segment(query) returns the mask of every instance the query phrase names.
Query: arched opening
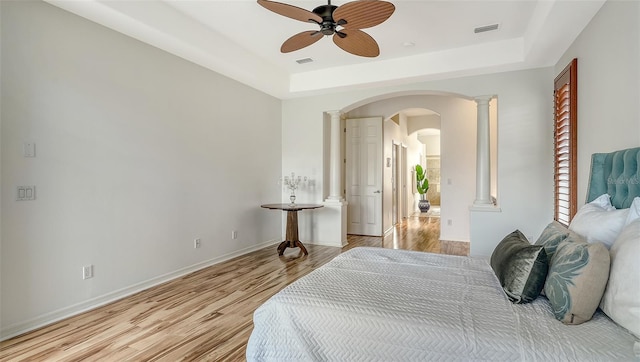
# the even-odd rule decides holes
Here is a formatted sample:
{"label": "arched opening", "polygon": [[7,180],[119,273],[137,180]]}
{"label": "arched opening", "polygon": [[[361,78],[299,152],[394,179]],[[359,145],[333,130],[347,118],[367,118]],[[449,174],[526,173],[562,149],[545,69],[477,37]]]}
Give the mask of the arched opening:
{"label": "arched opening", "polygon": [[[435,129],[440,131],[440,155],[430,151],[433,163],[440,164],[438,176],[432,176],[438,179],[430,190],[431,194],[442,207],[441,215],[443,222],[440,239],[451,241],[469,241],[469,207],[474,201],[476,185],[476,149],[477,103],[470,97],[454,94],[427,92],[419,92],[411,94],[391,95],[365,101],[343,108],[343,127],[346,119],[362,118],[375,116],[383,118],[383,156],[380,162],[383,166],[382,214],[383,222],[383,233],[391,230],[398,216],[406,211],[409,216],[414,210],[415,205],[413,197],[404,204],[394,202],[394,196],[403,201],[402,188],[394,188],[394,184],[402,186],[398,178],[398,171],[392,167],[393,161],[405,147],[407,154],[404,159],[407,165],[406,180],[410,182],[405,194],[413,195],[413,174],[409,174],[417,162],[422,162],[426,166],[428,151],[424,150],[421,157],[411,153],[409,144],[412,138],[427,137],[427,131],[419,132],[425,129]],[[495,103],[492,108],[492,151],[495,150],[497,113]],[[438,118],[439,126],[426,126],[422,123],[428,122],[429,114]],[[496,164],[496,155],[492,152],[491,174],[495,174]],[[411,115],[412,110],[425,109],[432,113]],[[492,194],[498,190],[492,185]],[[342,150],[346,147],[343,139]]]}

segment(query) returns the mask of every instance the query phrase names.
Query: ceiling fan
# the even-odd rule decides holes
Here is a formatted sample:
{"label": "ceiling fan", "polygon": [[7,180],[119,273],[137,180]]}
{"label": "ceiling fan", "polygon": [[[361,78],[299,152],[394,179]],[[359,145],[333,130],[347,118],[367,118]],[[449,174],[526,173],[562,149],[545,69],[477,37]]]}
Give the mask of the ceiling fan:
{"label": "ceiling fan", "polygon": [[292,36],[281,45],[281,52],[286,53],[298,50],[315,43],[324,36],[333,35],[333,41],[340,48],[352,54],[367,57],[377,57],[380,52],[377,42],[369,35],[360,29],[372,27],[380,24],[385,21],[393,14],[395,7],[392,3],[379,0],[361,0],[349,2],[340,6],[331,5],[331,0],[328,0],[328,4],[319,6],[312,11],[307,10],[291,5],[268,0],[257,0],[258,4],[269,10],[281,15],[300,21],[316,23],[320,26],[320,30],[305,31]]}

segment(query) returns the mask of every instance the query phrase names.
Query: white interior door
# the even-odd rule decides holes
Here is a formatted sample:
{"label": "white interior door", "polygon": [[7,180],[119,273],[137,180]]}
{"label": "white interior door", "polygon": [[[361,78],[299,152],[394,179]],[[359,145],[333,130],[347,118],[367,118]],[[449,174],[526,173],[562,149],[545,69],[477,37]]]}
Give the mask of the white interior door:
{"label": "white interior door", "polygon": [[348,202],[347,227],[347,233],[352,234],[382,236],[382,117],[374,118],[352,119],[346,119],[346,171],[345,175],[346,197]]}

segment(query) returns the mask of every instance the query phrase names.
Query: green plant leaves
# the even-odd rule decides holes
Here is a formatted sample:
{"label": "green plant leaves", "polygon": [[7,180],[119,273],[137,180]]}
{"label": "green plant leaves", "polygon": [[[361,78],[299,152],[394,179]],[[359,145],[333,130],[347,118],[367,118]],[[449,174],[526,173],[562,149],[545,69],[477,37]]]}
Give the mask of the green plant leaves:
{"label": "green plant leaves", "polygon": [[415,167],[416,175],[416,187],[419,194],[425,194],[429,188],[429,182],[424,171],[424,170],[421,165],[417,164]]}

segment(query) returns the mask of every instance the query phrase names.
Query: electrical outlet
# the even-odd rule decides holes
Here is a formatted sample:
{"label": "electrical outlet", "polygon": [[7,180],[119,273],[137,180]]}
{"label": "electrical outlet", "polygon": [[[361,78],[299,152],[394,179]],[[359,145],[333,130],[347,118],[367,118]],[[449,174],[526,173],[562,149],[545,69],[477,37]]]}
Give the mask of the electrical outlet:
{"label": "electrical outlet", "polygon": [[447,221],[447,225],[450,226],[452,226],[452,219],[448,219]]}
{"label": "electrical outlet", "polygon": [[232,239],[237,239],[238,235],[238,232],[235,230],[233,230],[232,233]]}
{"label": "electrical outlet", "polygon": [[35,145],[35,143],[33,142],[24,142],[23,145],[24,157],[30,158],[34,158],[36,154]]}
{"label": "electrical outlet", "polygon": [[200,238],[196,238],[195,240],[194,238],[194,248],[200,248],[201,246],[201,240]]}
{"label": "electrical outlet", "polygon": [[88,279],[93,277],[93,265],[87,265],[89,266],[85,266],[82,268],[83,274],[83,279]]}

